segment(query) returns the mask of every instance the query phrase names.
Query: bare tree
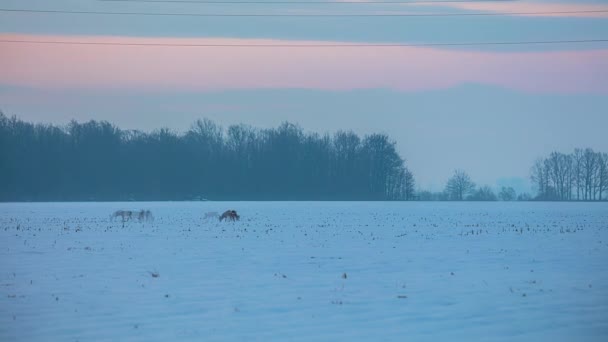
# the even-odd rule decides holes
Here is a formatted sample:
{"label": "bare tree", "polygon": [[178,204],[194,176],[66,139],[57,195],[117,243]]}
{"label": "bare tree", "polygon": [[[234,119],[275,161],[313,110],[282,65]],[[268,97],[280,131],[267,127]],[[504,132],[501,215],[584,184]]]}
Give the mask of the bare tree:
{"label": "bare tree", "polygon": [[546,200],[551,199],[552,195],[552,191],[549,185],[549,170],[548,163],[541,159],[538,159],[532,168],[531,173],[531,180],[535,185],[537,189],[538,194],[537,199]]}
{"label": "bare tree", "polygon": [[583,167],[584,153],[583,149],[576,148],[572,155],[574,167],[573,172],[574,179],[574,183],[576,187],[577,195],[576,199],[579,200],[581,199],[583,184],[584,184],[582,175]]}
{"label": "bare tree", "polygon": [[532,196],[528,193],[522,193],[518,195],[517,200],[518,201],[528,201],[532,200]]}
{"label": "bare tree", "polygon": [[487,186],[482,186],[471,194],[467,199],[469,200],[478,201],[496,201],[497,197],[491,187]]}
{"label": "bare tree", "polygon": [[332,170],[336,183],[337,190],[346,193],[350,193],[358,187],[354,186],[359,182],[362,177],[362,175],[352,170],[358,170],[359,159],[361,154],[361,140],[358,135],[351,131],[340,131],[335,134],[333,141],[334,145],[335,165]]}
{"label": "bare tree", "polygon": [[604,191],[608,191],[608,153],[597,153],[598,163],[598,172],[597,170],[598,175],[597,179],[599,196],[599,200],[601,201],[606,198],[603,195]]}
{"label": "bare tree", "polygon": [[582,200],[589,201],[602,200],[606,198],[605,193],[608,189],[608,158],[606,153],[595,152],[590,148],[582,149],[576,148],[572,154],[566,154],[558,152],[553,152],[545,159],[538,159],[531,170],[531,179],[534,183],[538,192],[536,199],[545,200]]}
{"label": "bare tree", "polygon": [[596,194],[595,179],[598,165],[597,160],[597,155],[591,148],[587,148],[584,152],[583,159],[583,166],[584,188],[584,200],[595,200]]}
{"label": "bare tree", "polygon": [[549,170],[549,179],[555,192],[555,196],[560,200],[566,200],[570,199],[571,191],[571,175],[573,162],[571,156],[557,152],[552,152],[548,159],[545,160],[546,166]]}
{"label": "bare tree", "polygon": [[372,134],[365,137],[363,141],[362,150],[369,164],[370,193],[374,194],[380,199],[388,197],[392,199],[396,199],[394,190],[399,188],[400,179],[399,175],[403,170],[404,164],[403,160],[396,151],[396,142],[392,140],[385,134]]}
{"label": "bare tree", "polygon": [[461,170],[455,170],[454,174],[448,181],[445,190],[451,200],[455,200],[460,201],[464,200],[468,194],[469,194],[474,190],[475,186],[470,177],[467,173]]}
{"label": "bare tree", "polygon": [[405,187],[404,192],[404,199],[406,200],[410,200],[414,199],[415,189],[415,181],[413,173],[407,168],[405,168],[404,179],[405,180],[404,187]]}
{"label": "bare tree", "polygon": [[512,187],[505,187],[503,186],[498,196],[502,201],[512,201],[516,200],[517,197],[516,192]]}

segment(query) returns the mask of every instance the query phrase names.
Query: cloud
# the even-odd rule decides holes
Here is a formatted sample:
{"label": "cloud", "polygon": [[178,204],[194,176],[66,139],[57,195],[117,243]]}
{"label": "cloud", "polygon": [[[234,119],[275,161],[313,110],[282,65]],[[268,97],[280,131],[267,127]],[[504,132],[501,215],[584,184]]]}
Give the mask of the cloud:
{"label": "cloud", "polygon": [[551,17],[571,17],[594,18],[608,18],[608,13],[604,12],[600,13],[558,13],[561,12],[575,12],[607,10],[608,6],[599,4],[561,3],[546,3],[519,1],[507,2],[474,2],[430,3],[419,4],[420,6],[441,7],[448,7],[471,11],[489,12],[498,13],[508,13],[537,12],[538,14],[519,15],[522,16]]}
{"label": "cloud", "polygon": [[[229,89],[301,88],[328,90],[343,90],[373,88],[385,88],[408,91],[446,88],[465,83],[477,83],[501,86],[528,92],[555,93],[608,93],[608,50],[532,52],[486,52],[414,47],[362,48],[356,47],[261,48],[69,45],[0,43],[0,53],[4,57],[0,67],[0,84],[51,89],[90,88],[170,90],[199,91]],[[341,44],[341,42],[298,41],[256,39],[196,38],[139,38],[108,36],[48,36],[1,34],[0,40],[68,41],[163,44]]]}

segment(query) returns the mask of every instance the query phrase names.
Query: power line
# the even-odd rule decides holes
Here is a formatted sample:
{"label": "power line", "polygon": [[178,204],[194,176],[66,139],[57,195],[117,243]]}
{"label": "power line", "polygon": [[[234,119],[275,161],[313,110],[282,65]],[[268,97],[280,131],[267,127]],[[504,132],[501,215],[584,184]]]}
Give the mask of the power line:
{"label": "power line", "polygon": [[0,8],[0,12],[27,13],[58,14],[74,14],[97,15],[113,15],[144,16],[172,16],[195,17],[461,17],[465,16],[469,17],[480,16],[502,16],[525,15],[542,15],[575,14],[608,13],[608,9],[602,10],[555,11],[525,12],[508,12],[474,13],[405,13],[383,14],[294,14],[290,13],[272,14],[263,14],[241,13],[234,14],[212,13],[165,13],[143,12],[116,12],[92,11],[45,10],[19,9],[4,9]]}
{"label": "power line", "polygon": [[128,2],[151,3],[178,3],[201,4],[279,4],[283,5],[296,4],[313,4],[317,5],[322,4],[400,4],[418,4],[441,3],[476,3],[499,2],[515,2],[520,0],[433,0],[392,1],[370,1],[366,0],[356,1],[230,1],[232,0],[224,1],[190,0],[97,0],[101,2]]}
{"label": "power line", "polygon": [[75,45],[90,45],[113,46],[137,46],[160,47],[223,47],[248,48],[330,48],[351,47],[355,48],[380,47],[444,47],[471,46],[489,46],[524,45],[572,44],[595,43],[608,43],[608,39],[561,40],[529,41],[493,42],[448,43],[438,43],[382,44],[356,43],[350,44],[346,43],[342,44],[216,44],[158,43],[136,43],[102,42],[68,41],[23,40],[18,40],[0,39],[0,43],[33,44]]}

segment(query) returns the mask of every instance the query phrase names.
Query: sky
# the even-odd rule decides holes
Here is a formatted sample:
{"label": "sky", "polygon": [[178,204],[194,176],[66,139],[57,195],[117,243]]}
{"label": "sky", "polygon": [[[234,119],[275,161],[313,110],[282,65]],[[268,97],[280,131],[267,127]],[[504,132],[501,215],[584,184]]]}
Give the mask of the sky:
{"label": "sky", "polygon": [[[534,160],[555,150],[568,152],[579,146],[608,152],[608,42],[523,45],[423,46],[419,44],[584,40],[608,40],[608,1],[511,1],[449,2],[405,4],[207,4],[184,2],[65,0],[0,0],[0,111],[30,121],[64,124],[71,120],[108,120],[124,128],[149,130],[165,127],[184,132],[194,120],[207,117],[225,125],[244,123],[259,127],[273,127],[284,121],[297,122],[307,131],[331,132],[350,129],[360,134],[383,132],[391,135],[421,187],[439,191],[456,168],[466,170],[478,184],[515,186],[519,191],[529,191],[528,173]],[[487,16],[316,17],[225,17],[32,13],[5,11],[13,9],[101,12],[251,14],[442,14],[475,13],[503,14]],[[182,46],[184,45],[290,45],[309,44],[315,47],[220,47]],[[338,46],[346,44],[402,44],[415,46],[380,47]],[[96,43],[88,45],[17,43],[13,41],[64,42]],[[151,46],[136,46],[124,44],[162,44]]]}

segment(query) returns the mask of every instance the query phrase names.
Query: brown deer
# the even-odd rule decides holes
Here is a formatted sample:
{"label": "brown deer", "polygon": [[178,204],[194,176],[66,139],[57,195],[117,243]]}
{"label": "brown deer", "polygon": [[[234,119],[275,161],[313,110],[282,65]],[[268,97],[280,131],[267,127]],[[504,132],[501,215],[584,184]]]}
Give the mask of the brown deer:
{"label": "brown deer", "polygon": [[224,219],[232,221],[237,221],[241,218],[240,217],[235,210],[226,210],[219,218],[220,222],[224,220]]}

